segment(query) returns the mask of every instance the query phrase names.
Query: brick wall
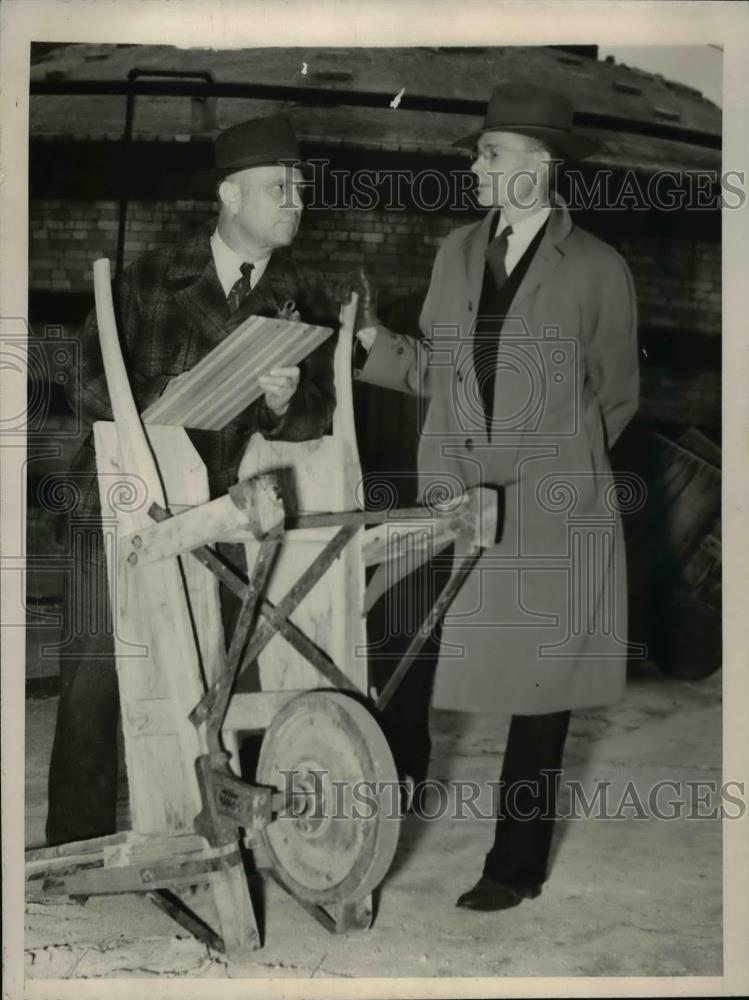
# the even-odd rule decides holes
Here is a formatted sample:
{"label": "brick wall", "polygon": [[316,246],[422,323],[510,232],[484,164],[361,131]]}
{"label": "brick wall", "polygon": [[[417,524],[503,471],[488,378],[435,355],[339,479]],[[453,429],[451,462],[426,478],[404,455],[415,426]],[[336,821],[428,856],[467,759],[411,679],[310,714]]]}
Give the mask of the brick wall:
{"label": "brick wall", "polygon": [[[307,211],[293,248],[294,256],[331,274],[365,264],[387,297],[396,297],[418,291],[427,285],[432,261],[440,240],[462,220],[444,215],[375,211]],[[644,236],[619,238],[614,231],[601,234],[623,254],[632,269],[637,291],[641,325],[667,330],[691,329],[715,336],[720,333],[721,301],[721,265],[719,245],[705,241],[685,241]],[[91,264],[99,256],[115,257],[118,225],[118,203],[111,201],[74,202],[40,200],[32,202],[30,214],[31,234],[30,282],[32,290],[83,291],[91,289]],[[128,207],[125,247],[126,263],[148,249],[168,244],[214,216],[214,205],[208,201],[180,201],[172,202],[131,202]]]}
{"label": "brick wall", "polygon": [[705,241],[682,241],[657,238],[617,239],[615,233],[607,237],[629,263],[635,281],[641,325],[666,329],[691,329],[712,335],[721,335],[721,254],[720,245]]}
{"label": "brick wall", "polygon": [[[652,362],[643,353],[641,416],[652,422],[715,425],[720,419],[720,366],[702,364],[700,340],[706,336],[705,347],[715,345],[721,330],[721,245],[705,240],[687,240],[609,231],[598,233],[621,252],[631,267],[636,285],[640,328],[660,332],[682,357],[681,344],[687,332],[698,335],[689,349],[695,357],[691,371],[675,371],[672,365]],[[447,233],[465,220],[447,215],[409,212],[307,210],[292,250],[297,259],[330,274],[366,265],[380,291],[380,303],[418,302],[426,288],[436,248]],[[116,257],[118,205],[115,201],[74,201],[38,200],[31,202],[30,283],[32,291],[91,293],[91,264],[99,256]],[[131,202],[128,206],[125,251],[126,264],[148,249],[172,243],[215,216],[213,201]],[[408,309],[389,318],[396,327],[401,316],[404,330],[414,323],[414,310]],[[368,395],[368,407],[380,408]],[[38,317],[51,322],[55,317]]]}
{"label": "brick wall", "polygon": [[[30,204],[30,288],[35,290],[84,291],[92,288],[91,268],[93,261],[102,256],[116,257],[119,210],[118,202],[111,201],[79,202],[75,201],[39,200]],[[210,217],[212,206],[210,202],[144,203],[129,204],[126,228],[125,253],[126,263],[147,250],[172,243],[193,226]]]}
{"label": "brick wall", "polygon": [[[640,418],[659,424],[717,426],[720,421],[720,368],[714,354],[721,328],[721,271],[720,244],[706,240],[680,240],[646,233],[615,232],[610,220],[601,220],[600,236],[615,246],[629,263],[636,284],[640,329],[661,334],[679,361],[654,359],[643,349]],[[409,332],[416,324],[420,299],[426,289],[436,248],[448,232],[465,219],[447,215],[410,212],[307,210],[293,247],[294,257],[329,274],[350,270],[364,263],[378,287],[385,316],[393,326]],[[114,201],[32,200],[30,211],[30,290],[91,294],[92,305],[91,265],[98,256],[116,257],[119,205]],[[215,217],[213,201],[133,201],[128,204],[125,246],[125,263],[151,248],[168,245]],[[360,388],[359,395],[364,411],[361,448],[376,466],[393,462],[392,451],[370,427],[379,426],[383,407],[394,421],[413,422],[406,398],[389,398]],[[55,316],[36,317],[51,323]],[[594,217],[587,224],[593,227],[598,220]]]}
{"label": "brick wall", "polygon": [[[305,213],[293,250],[295,257],[331,274],[365,264],[385,292],[392,297],[409,294],[426,286],[438,243],[456,224],[451,218],[380,211],[315,211]],[[31,203],[30,287],[35,290],[84,291],[91,288],[91,265],[98,256],[116,257],[119,204],[113,201],[71,202],[40,200]],[[125,264],[147,250],[170,244],[214,217],[215,207],[211,201],[178,201],[174,202],[133,202],[128,205],[125,244]]]}
{"label": "brick wall", "polygon": [[[345,271],[364,263],[378,285],[383,306],[410,296],[417,306],[427,285],[436,248],[447,233],[464,220],[456,217],[385,211],[354,212],[307,211],[292,250],[297,259],[329,273]],[[720,245],[715,243],[601,232],[623,255],[632,269],[637,291],[641,328],[659,331],[663,341],[678,349],[688,330],[696,334],[698,360],[703,345],[715,345],[720,331]],[[30,291],[80,293],[93,304],[91,265],[100,255],[115,260],[119,209],[115,201],[34,200],[30,206]],[[396,471],[397,487],[404,491],[400,502],[412,502],[408,475],[414,466],[417,435],[417,411],[410,397],[359,385],[356,392],[357,427],[364,471],[374,475]],[[642,355],[640,418],[652,423],[718,425],[720,417],[720,366],[699,363],[686,373]],[[176,201],[168,202],[130,202],[124,252],[126,264],[148,249],[171,244],[215,215],[212,201]],[[67,469],[71,451],[78,441],[65,441],[59,455],[50,458],[49,442],[43,436],[31,443],[29,454],[29,523],[27,540],[29,556],[57,553],[56,518],[51,510],[41,509],[37,489],[44,476]],[[28,574],[29,598],[43,604],[59,591],[60,581],[46,569]],[[413,324],[413,309],[397,310],[390,320],[397,329],[397,315]],[[50,414],[44,428],[54,437],[54,420],[67,418]],[[57,323],[57,316],[32,316],[32,321]]]}

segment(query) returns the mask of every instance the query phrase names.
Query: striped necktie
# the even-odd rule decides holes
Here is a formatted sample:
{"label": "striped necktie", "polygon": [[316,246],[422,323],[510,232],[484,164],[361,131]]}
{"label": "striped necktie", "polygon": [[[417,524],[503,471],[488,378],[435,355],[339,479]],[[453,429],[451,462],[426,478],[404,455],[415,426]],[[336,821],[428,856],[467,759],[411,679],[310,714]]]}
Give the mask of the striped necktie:
{"label": "striped necktie", "polygon": [[513,231],[511,226],[507,225],[502,230],[488,246],[485,252],[485,256],[490,266],[498,288],[501,288],[507,279],[507,274],[505,262],[509,238]]}
{"label": "striped necktie", "polygon": [[230,290],[227,300],[230,312],[235,313],[249,294],[251,290],[251,276],[254,266],[252,263],[246,262],[240,266],[241,276],[234,284]]}

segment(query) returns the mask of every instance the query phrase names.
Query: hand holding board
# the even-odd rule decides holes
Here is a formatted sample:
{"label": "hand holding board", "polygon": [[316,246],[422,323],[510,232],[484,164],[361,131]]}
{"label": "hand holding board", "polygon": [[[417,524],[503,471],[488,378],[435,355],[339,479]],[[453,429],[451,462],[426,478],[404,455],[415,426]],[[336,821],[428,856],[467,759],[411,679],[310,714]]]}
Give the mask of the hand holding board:
{"label": "hand holding board", "polygon": [[187,373],[168,385],[162,396],[148,407],[141,416],[145,423],[167,424],[207,430],[219,430],[264,393],[258,379],[276,368],[295,366],[333,333],[333,329],[289,320],[251,316]]}

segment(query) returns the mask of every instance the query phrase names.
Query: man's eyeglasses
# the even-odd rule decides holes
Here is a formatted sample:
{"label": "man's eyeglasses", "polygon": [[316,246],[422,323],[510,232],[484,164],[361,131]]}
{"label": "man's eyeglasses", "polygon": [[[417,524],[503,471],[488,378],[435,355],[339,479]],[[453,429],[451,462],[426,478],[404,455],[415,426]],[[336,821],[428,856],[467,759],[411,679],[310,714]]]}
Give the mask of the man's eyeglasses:
{"label": "man's eyeglasses", "polygon": [[501,149],[494,147],[488,147],[480,148],[477,146],[470,151],[469,156],[472,163],[479,159],[483,158],[491,163],[495,163],[508,157],[515,155],[524,155],[524,152],[519,150],[511,150]]}
{"label": "man's eyeglasses", "polygon": [[242,182],[242,188],[251,188],[262,189],[271,197],[281,203],[292,200],[295,194],[299,195],[303,197],[310,191],[313,185],[310,181],[302,180],[293,180],[291,181],[280,181],[261,183],[255,183],[247,181]]}

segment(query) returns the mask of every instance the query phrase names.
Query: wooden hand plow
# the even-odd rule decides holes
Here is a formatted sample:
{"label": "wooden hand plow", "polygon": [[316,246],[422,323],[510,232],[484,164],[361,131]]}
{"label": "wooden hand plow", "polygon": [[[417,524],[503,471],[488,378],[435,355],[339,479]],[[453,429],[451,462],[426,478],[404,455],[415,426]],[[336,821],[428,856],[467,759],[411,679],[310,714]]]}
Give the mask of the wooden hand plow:
{"label": "wooden hand plow", "polygon": [[[223,497],[210,501],[205,469],[183,427],[143,425],[136,410],[120,351],[112,306],[108,260],[94,264],[97,319],[115,422],[98,422],[94,430],[104,526],[111,525],[107,555],[132,828],[107,837],[27,852],[27,898],[61,894],[83,899],[96,894],[142,892],[192,933],[232,957],[261,946],[246,870],[267,872],[332,932],[371,926],[372,893],[385,877],[396,850],[402,815],[394,759],[376,719],[483,548],[493,542],[497,501],[492,491],[471,490],[442,511],[420,508],[366,512],[357,501],[361,473],[353,428],[351,356],[355,301],[343,307],[335,363],[337,402],[332,435],[305,443],[273,442],[254,435],[241,466],[239,482]],[[378,696],[368,689],[365,617],[375,598],[400,575],[451,542],[459,555],[451,578],[388,684]],[[214,931],[187,907],[176,891],[203,882],[211,887],[220,926]],[[254,782],[239,777],[238,732],[264,732]],[[220,616],[219,582],[241,599],[241,609],[227,649]],[[226,566],[212,546],[219,542],[244,543],[251,572],[246,577]],[[261,689],[253,693],[234,692],[236,679],[255,662]],[[365,566],[379,566],[365,589]]]}

